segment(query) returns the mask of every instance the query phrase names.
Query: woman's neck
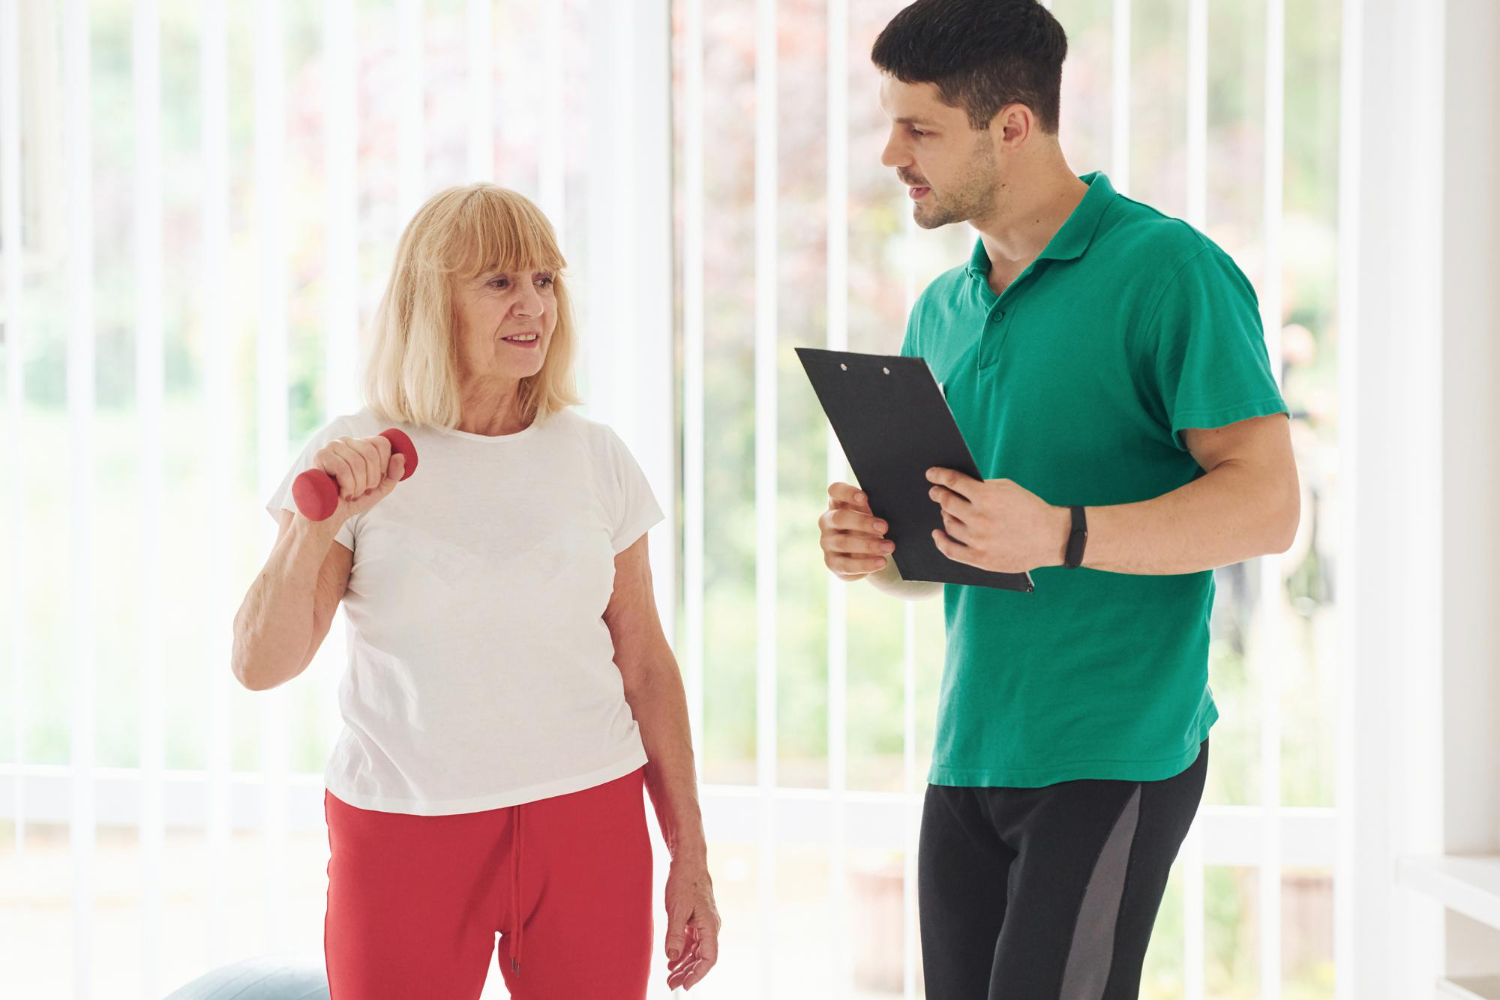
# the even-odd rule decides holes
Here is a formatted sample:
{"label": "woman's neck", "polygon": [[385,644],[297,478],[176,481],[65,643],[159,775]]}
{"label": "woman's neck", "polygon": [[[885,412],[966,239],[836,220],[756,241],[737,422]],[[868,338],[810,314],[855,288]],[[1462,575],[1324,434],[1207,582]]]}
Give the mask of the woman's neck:
{"label": "woman's neck", "polygon": [[495,436],[515,433],[525,429],[530,424],[521,410],[520,379],[507,380],[490,378],[468,381],[460,385],[461,414],[457,430],[487,436]]}

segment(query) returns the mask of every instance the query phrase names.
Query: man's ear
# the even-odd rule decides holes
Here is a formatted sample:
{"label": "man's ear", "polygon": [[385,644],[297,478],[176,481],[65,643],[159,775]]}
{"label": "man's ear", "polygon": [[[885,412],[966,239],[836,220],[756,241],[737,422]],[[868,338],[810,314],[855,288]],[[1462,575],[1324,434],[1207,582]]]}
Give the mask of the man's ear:
{"label": "man's ear", "polygon": [[1037,127],[1037,122],[1029,107],[1021,103],[1012,103],[1002,107],[991,120],[990,129],[994,140],[997,144],[1015,147],[1026,144]]}

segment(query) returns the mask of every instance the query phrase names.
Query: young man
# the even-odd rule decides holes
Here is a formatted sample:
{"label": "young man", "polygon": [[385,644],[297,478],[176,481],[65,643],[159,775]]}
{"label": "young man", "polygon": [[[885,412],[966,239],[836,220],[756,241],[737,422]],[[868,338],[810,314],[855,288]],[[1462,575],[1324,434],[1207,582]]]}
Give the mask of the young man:
{"label": "young man", "polygon": [[1214,568],[1290,547],[1299,519],[1299,492],[1284,403],[1271,373],[1253,288],[1227,254],[1190,226],[1118,194],[1103,173],[1074,176],[1058,145],[1059,89],[1067,38],[1058,22],[1035,0],[918,0],[890,21],[871,54],[883,74],[880,99],[893,126],[882,159],[910,189],[916,222],[927,229],[967,221],[979,234],[971,259],[932,282],[912,310],[901,353],[926,358],[981,469],[999,478],[978,481],[940,467],[927,473],[944,525],[933,541],[951,559],[1003,572],[1032,571],[1036,593],[901,582],[881,522],[856,487],[835,483],[819,529],[829,570],[910,597],[941,588],[945,598],[947,653],[919,850],[921,932],[928,1000],[1120,1000],[1137,997],[1145,952],[1170,868],[1200,802],[1215,708],[1206,678]]}

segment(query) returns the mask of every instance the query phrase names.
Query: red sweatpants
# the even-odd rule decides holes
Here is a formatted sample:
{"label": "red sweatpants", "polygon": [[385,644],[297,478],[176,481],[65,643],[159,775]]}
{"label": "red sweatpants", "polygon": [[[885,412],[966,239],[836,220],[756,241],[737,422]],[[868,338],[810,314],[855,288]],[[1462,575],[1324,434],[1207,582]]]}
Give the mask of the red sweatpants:
{"label": "red sweatpants", "polygon": [[642,1000],[646,995],[652,948],[652,857],[643,804],[643,770],[583,791],[490,811],[442,816],[419,816],[358,809],[325,792],[325,807],[331,851],[324,946],[332,1000],[471,1000],[480,996],[499,932],[501,970],[513,1000]]}

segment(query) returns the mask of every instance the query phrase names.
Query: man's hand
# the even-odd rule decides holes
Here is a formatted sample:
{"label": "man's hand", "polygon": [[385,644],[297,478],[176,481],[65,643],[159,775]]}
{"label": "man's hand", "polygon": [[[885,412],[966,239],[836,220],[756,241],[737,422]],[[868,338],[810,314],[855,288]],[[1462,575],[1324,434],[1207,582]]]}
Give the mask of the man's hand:
{"label": "man's hand", "polygon": [[932,532],[937,548],[950,559],[992,572],[1021,573],[1044,567],[1063,565],[1072,519],[1067,508],[1052,506],[1011,480],[977,480],[951,469],[933,468],[927,471],[927,479],[934,484],[928,494],[941,506],[944,529]]}
{"label": "man's hand", "polygon": [[884,568],[895,544],[884,537],[888,527],[886,522],[874,516],[864,493],[848,483],[834,483],[829,486],[829,507],[819,518],[820,540],[826,566],[839,577],[852,582]]}

